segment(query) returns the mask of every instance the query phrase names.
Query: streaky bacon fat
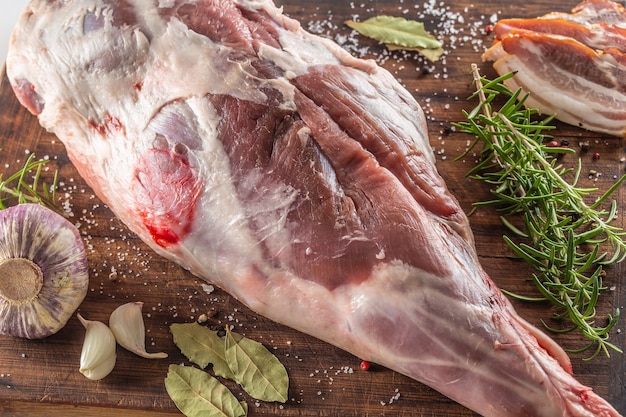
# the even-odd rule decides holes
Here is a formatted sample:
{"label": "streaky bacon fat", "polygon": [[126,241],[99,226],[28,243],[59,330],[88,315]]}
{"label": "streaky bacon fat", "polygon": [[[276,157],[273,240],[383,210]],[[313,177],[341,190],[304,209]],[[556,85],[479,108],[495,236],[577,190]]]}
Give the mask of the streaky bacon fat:
{"label": "streaky bacon fat", "polygon": [[597,0],[583,2],[574,8],[571,13],[552,13],[533,19],[502,19],[493,27],[496,35],[495,43],[483,54],[483,60],[492,61],[494,68],[501,75],[516,71],[516,76],[506,82],[510,89],[520,88],[532,95],[526,105],[538,108],[543,114],[553,114],[561,121],[589,130],[620,136],[626,135],[626,13],[621,5],[613,2]]}

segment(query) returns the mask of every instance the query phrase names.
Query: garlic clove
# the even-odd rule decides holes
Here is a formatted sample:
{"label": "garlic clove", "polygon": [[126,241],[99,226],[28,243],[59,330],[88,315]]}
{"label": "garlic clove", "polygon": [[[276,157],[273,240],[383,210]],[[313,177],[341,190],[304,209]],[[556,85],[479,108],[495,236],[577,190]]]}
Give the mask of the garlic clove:
{"label": "garlic clove", "polygon": [[37,204],[21,204],[0,210],[0,334],[5,334],[32,339],[43,338],[59,331],[74,313],[87,294],[89,281],[87,259],[83,241],[75,226],[56,212]]}
{"label": "garlic clove", "polygon": [[152,359],[157,358],[165,358],[168,356],[166,352],[152,353],[146,352],[145,343],[145,327],[142,314],[143,302],[130,302],[116,308],[111,315],[109,321],[109,325],[118,343],[126,349],[144,358]]}
{"label": "garlic clove", "polygon": [[102,322],[86,320],[78,313],[78,318],[85,328],[86,333],[80,359],[80,372],[89,379],[94,380],[99,380],[105,377],[113,370],[116,360],[116,340],[111,330]]}

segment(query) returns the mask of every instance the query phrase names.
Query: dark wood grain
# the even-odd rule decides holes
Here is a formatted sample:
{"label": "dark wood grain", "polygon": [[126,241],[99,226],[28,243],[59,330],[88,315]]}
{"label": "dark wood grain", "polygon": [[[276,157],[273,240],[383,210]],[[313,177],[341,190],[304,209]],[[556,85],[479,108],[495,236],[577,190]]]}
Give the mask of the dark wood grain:
{"label": "dark wood grain", "polygon": [[[359,371],[359,359],[315,339],[257,316],[220,290],[206,295],[200,281],[179,267],[156,256],[112,215],[75,172],[60,141],[40,128],[36,120],[18,104],[4,76],[0,88],[0,172],[9,173],[20,167],[30,152],[50,159],[50,173],[58,168],[61,180],[60,193],[87,243],[91,281],[89,294],[79,310],[88,319],[106,321],[115,307],[128,301],[143,301],[149,350],[169,352],[167,360],[145,360],[119,349],[117,366],[110,376],[99,382],[88,381],[77,371],[84,331],[75,316],[62,331],[44,340],[25,340],[0,336],[0,415],[5,416],[148,416],[181,415],[166,394],[163,382],[169,364],[185,362],[168,333],[170,323],[194,321],[201,313],[216,312],[210,324],[232,323],[239,331],[269,346],[286,366],[291,377],[290,400],[284,405],[257,403],[233,385],[228,385],[238,397],[250,401],[250,416],[403,416],[468,417],[477,415],[423,385],[391,371],[374,366],[369,372]],[[470,63],[479,63],[484,74],[494,75],[488,63],[481,63],[480,54],[491,41],[491,36],[483,30],[493,14],[502,17],[532,17],[556,10],[567,11],[577,3],[530,0],[525,2],[492,1],[446,2],[444,13],[426,12],[422,2],[377,0],[360,2],[282,0],[286,13],[302,22],[303,27],[334,38],[357,56],[376,59],[394,74],[420,102],[427,111],[431,142],[436,152],[438,168],[463,207],[469,211],[471,203],[488,195],[488,188],[463,177],[474,162],[470,156],[461,161],[453,160],[466,149],[469,138],[451,129],[451,123],[461,119],[461,110],[471,106],[464,100],[471,92]],[[412,53],[389,54],[378,44],[352,35],[342,22],[355,16],[361,19],[382,13],[423,20],[430,31],[445,39],[447,54],[442,61],[432,64]],[[494,213],[482,209],[471,217],[477,248],[485,269],[501,287],[531,295],[535,289],[527,282],[531,271],[511,257],[500,236],[505,232]],[[624,140],[595,134],[559,124],[558,135],[575,145],[581,140],[590,140],[592,150],[581,154],[585,172],[593,169],[602,174],[582,183],[607,188],[624,170]],[[575,375],[626,415],[625,356],[616,353],[590,361],[579,355],[572,355]],[[615,290],[605,292],[600,301],[599,317],[624,306],[626,294],[623,264],[609,270],[605,284]],[[549,319],[552,311],[548,305],[513,302],[520,313],[532,323],[540,326],[541,318]],[[565,348],[576,348],[583,342],[577,334],[553,335]],[[621,223],[626,205],[623,188],[617,194]],[[612,342],[625,349],[624,332],[614,332]],[[567,156],[563,163],[574,164],[577,157]],[[600,160],[592,160],[591,152],[600,152]],[[624,329],[624,318],[617,327]],[[391,402],[398,392],[401,397]]]}

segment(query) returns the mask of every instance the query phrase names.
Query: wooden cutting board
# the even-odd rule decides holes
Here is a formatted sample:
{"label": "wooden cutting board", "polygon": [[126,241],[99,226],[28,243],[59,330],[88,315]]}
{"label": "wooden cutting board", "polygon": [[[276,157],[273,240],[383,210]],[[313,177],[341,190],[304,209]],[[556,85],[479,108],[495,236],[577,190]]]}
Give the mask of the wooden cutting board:
{"label": "wooden cutting board", "polygon": [[[168,416],[181,415],[165,391],[163,382],[169,364],[186,362],[171,340],[169,324],[195,321],[202,313],[210,313],[212,326],[231,324],[242,333],[265,344],[285,364],[290,376],[289,401],[283,405],[255,402],[233,384],[228,385],[237,396],[250,404],[250,416],[402,416],[467,417],[476,415],[418,382],[375,365],[368,373],[359,369],[359,359],[324,343],[256,315],[218,289],[208,294],[200,281],[181,268],[155,255],[119,222],[84,183],[70,163],[61,142],[41,129],[36,120],[17,103],[5,76],[0,85],[0,171],[5,176],[20,168],[30,153],[49,160],[47,178],[57,169],[60,177],[59,197],[71,214],[71,220],[78,225],[88,249],[90,276],[89,294],[79,310],[88,319],[106,321],[115,307],[130,301],[143,301],[148,350],[168,352],[168,360],[145,360],[118,348],[118,363],[111,375],[97,383],[86,379],[77,371],[84,330],[75,317],[57,334],[40,341],[0,336],[0,416]],[[465,98],[472,92],[470,65],[477,62],[485,75],[494,76],[489,63],[481,63],[480,55],[493,37],[484,29],[497,17],[534,17],[554,10],[567,11],[577,3],[533,0],[522,2],[494,1],[438,1],[431,7],[412,0],[369,0],[353,2],[293,0],[281,0],[286,13],[302,22],[304,28],[333,38],[357,56],[373,58],[392,72],[422,104],[428,116],[431,142],[436,153],[439,170],[465,209],[469,210],[472,202],[488,197],[488,187],[464,178],[465,172],[475,164],[471,156],[460,161],[453,160],[467,148],[470,138],[453,130],[450,123],[461,120],[461,110],[473,106]],[[425,21],[426,28],[445,41],[446,56],[437,63],[431,63],[413,53],[389,53],[376,43],[354,35],[342,22],[355,17],[361,20],[381,13]],[[529,280],[530,271],[521,263],[512,259],[501,237],[504,231],[495,213],[484,208],[471,217],[477,248],[485,269],[501,287],[529,295],[537,295]],[[624,170],[624,140],[579,130],[559,123],[558,138],[567,140],[576,148],[579,142],[589,141],[591,150],[577,154],[582,158],[584,174],[594,169],[598,174],[583,178],[583,185],[595,185],[605,190]],[[625,355],[615,353],[586,362],[583,355],[572,355],[574,371],[579,380],[610,401],[622,414],[626,414]],[[626,291],[623,264],[609,270],[604,284],[613,289],[605,292],[599,303],[599,325],[614,308],[623,308]],[[552,311],[548,305],[513,302],[520,313],[538,327],[541,319],[549,319]],[[575,348],[584,343],[579,334],[553,335],[565,348]],[[626,348],[624,317],[610,339],[622,349]],[[619,203],[620,225],[624,227],[625,194],[622,187],[615,195]],[[566,156],[563,163],[575,164],[575,156]],[[601,157],[595,161],[591,155],[597,151]]]}

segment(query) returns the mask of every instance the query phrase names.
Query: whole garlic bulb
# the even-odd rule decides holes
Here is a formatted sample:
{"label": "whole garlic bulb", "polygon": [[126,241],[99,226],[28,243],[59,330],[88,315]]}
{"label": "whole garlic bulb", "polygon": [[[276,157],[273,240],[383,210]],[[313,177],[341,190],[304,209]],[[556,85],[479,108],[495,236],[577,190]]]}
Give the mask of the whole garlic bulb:
{"label": "whole garlic bulb", "polygon": [[60,215],[49,209],[37,204],[20,204],[0,211],[0,333],[32,339],[41,338],[54,334],[64,326],[84,299],[87,293],[89,280],[87,260],[83,242],[76,227]]}
{"label": "whole garlic bulb", "polygon": [[107,325],[101,322],[86,320],[78,313],[78,318],[85,328],[86,332],[80,359],[80,372],[89,379],[94,380],[100,380],[109,374],[114,368],[116,361],[116,340],[112,332]]}

